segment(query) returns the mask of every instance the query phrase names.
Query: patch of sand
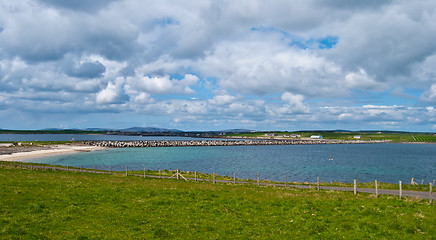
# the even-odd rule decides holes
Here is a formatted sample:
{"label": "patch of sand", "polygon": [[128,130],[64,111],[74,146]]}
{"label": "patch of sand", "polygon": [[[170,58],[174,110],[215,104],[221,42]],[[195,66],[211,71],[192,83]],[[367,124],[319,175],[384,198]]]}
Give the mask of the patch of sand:
{"label": "patch of sand", "polygon": [[38,150],[26,152],[19,152],[10,154],[6,154],[0,155],[0,161],[24,161],[36,158],[40,158],[50,156],[57,155],[70,154],[82,152],[88,152],[92,151],[106,149],[102,147],[91,146],[73,145],[53,145],[48,149]]}

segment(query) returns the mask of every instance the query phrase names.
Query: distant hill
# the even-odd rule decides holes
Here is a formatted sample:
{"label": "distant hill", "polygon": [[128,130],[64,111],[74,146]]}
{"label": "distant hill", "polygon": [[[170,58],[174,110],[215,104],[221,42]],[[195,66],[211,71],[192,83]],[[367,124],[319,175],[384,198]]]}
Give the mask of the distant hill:
{"label": "distant hill", "polygon": [[133,127],[125,129],[120,129],[117,131],[124,132],[183,132],[183,131],[176,129],[157,128],[155,128],[157,127]]}
{"label": "distant hill", "polygon": [[221,132],[226,133],[230,132],[235,133],[244,133],[255,132],[257,131],[246,129],[228,129],[228,130],[212,131],[213,132]]}

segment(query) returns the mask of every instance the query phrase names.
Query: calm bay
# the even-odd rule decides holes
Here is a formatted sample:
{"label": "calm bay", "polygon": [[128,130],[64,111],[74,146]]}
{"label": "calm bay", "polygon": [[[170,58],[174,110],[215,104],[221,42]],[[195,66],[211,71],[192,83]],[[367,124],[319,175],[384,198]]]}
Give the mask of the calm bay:
{"label": "calm bay", "polygon": [[368,182],[377,180],[384,182],[396,183],[400,180],[408,184],[413,176],[420,184],[423,179],[425,183],[432,182],[436,177],[436,144],[408,144],[386,143],[382,144],[349,144],[305,145],[242,146],[195,147],[139,148],[115,148],[98,151],[66,155],[54,156],[30,160],[34,162],[70,166],[79,166],[102,169],[123,170],[127,165],[130,170],[140,170],[145,168],[153,170],[164,169],[180,169],[184,171],[194,171],[232,176],[235,171],[238,178],[248,178],[255,179],[259,172],[261,179],[269,179],[275,181],[283,181],[286,174],[288,181],[306,182],[316,182],[316,177],[320,177],[321,181],[328,182],[334,181],[343,182],[352,182],[354,178],[361,182]]}

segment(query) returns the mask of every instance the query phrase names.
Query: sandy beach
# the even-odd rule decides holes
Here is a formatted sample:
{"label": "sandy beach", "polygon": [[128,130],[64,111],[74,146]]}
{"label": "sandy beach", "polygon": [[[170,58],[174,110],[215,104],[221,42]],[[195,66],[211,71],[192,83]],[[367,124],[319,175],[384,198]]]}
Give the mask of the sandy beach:
{"label": "sandy beach", "polygon": [[13,147],[4,148],[3,150],[8,150],[8,148],[11,148],[11,153],[4,153],[8,151],[2,151],[2,154],[0,156],[0,161],[24,161],[32,159],[56,155],[71,154],[82,152],[88,152],[92,151],[105,149],[104,147],[100,147],[83,145],[49,145],[51,146],[38,147],[34,147],[30,149],[26,148],[21,148]]}

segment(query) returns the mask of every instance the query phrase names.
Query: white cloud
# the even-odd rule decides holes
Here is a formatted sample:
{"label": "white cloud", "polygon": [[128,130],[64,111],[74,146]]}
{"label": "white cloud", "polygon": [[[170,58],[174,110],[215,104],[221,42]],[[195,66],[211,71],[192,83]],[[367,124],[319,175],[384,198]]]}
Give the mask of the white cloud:
{"label": "white cloud", "polygon": [[141,93],[134,98],[135,103],[142,104],[146,104],[153,103],[154,101],[148,93],[143,92]]}
{"label": "white cloud", "polygon": [[170,79],[170,75],[158,76],[145,76],[141,78],[138,77],[128,78],[128,82],[134,87],[138,88],[143,91],[153,94],[191,94],[196,93],[191,87],[198,83],[199,79],[198,77],[190,74],[186,74],[183,79],[179,80],[175,79]]}
{"label": "white cloud", "polygon": [[217,105],[225,105],[233,103],[237,98],[234,96],[230,95],[226,93],[222,93],[222,94],[217,95],[212,98],[213,99],[208,100],[209,105],[210,104]]}
{"label": "white cloud", "polygon": [[96,94],[96,103],[99,104],[117,104],[122,103],[124,102],[122,85],[121,81],[117,81],[116,83],[109,82],[105,89],[102,90]]}
{"label": "white cloud", "polygon": [[220,87],[241,93],[262,94],[287,91],[300,93],[309,96],[314,96],[321,95],[325,97],[343,96],[348,90],[342,86],[341,81],[343,75],[339,67],[321,57],[316,56],[313,52],[291,48],[283,42],[270,41],[253,41],[249,42],[224,42],[219,45],[211,52],[207,54],[206,58],[198,63],[198,67],[203,75],[211,75],[217,78]]}
{"label": "white cloud", "polygon": [[432,84],[430,88],[425,92],[424,93],[421,97],[421,99],[422,101],[436,103],[436,84]]}
{"label": "white cloud", "polygon": [[293,94],[289,92],[285,92],[281,97],[281,100],[286,103],[286,105],[292,113],[305,113],[309,112],[309,107],[305,104],[303,103],[304,99],[304,96],[296,94]]}
{"label": "white cloud", "polygon": [[360,68],[358,72],[352,72],[345,75],[345,84],[351,88],[358,89],[371,90],[380,91],[385,90],[387,85],[383,83],[376,82],[374,79],[369,76],[368,75],[364,69]]}

